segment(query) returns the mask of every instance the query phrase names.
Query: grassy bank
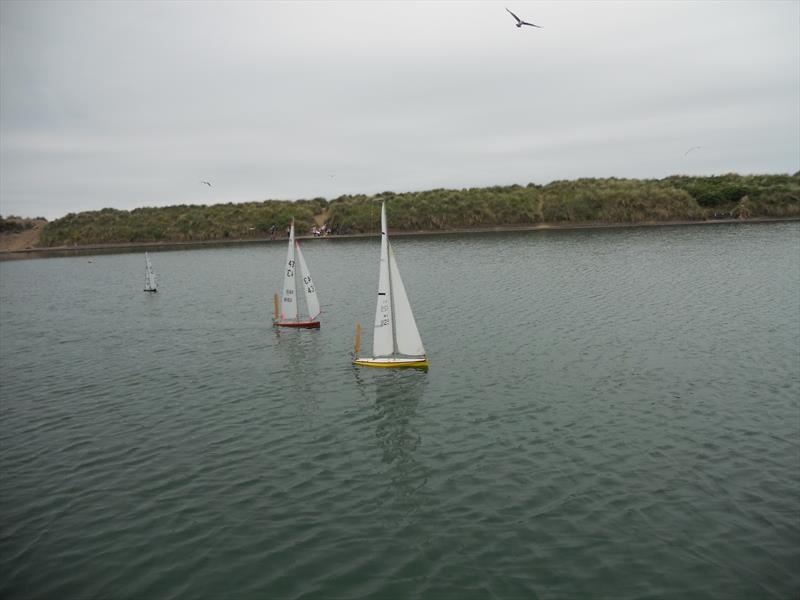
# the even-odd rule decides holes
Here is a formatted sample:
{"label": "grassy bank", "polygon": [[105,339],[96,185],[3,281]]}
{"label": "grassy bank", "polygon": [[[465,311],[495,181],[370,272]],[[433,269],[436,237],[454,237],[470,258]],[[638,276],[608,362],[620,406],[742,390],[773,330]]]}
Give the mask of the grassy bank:
{"label": "grassy bank", "polygon": [[464,189],[441,189],[419,192],[396,193],[388,191],[373,195],[346,195],[329,201],[323,198],[293,202],[273,200],[238,204],[202,205],[185,205],[156,208],[141,208],[130,211],[111,209],[71,214],[47,224],[42,232],[39,245],[45,247],[97,244],[184,242],[236,239],[257,239],[269,236],[273,226],[279,236],[293,217],[300,232],[308,231],[317,221],[324,220],[334,233],[345,234],[372,232],[377,229],[379,201],[386,199],[391,228],[396,231],[440,231],[453,229],[535,225],[546,223],[564,225],[591,223],[626,224],[645,222],[696,221],[719,218],[767,218],[800,217],[800,172],[793,175],[728,175],[708,177],[675,176],[657,180],[611,179],[583,179],[538,185],[533,184]]}

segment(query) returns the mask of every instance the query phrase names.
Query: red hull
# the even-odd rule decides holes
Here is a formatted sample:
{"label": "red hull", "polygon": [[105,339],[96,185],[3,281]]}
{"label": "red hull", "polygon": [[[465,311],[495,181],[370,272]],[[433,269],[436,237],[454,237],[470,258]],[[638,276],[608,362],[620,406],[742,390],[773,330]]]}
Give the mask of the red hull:
{"label": "red hull", "polygon": [[320,328],[320,321],[290,321],[286,322],[274,321],[273,324],[274,327],[304,328]]}

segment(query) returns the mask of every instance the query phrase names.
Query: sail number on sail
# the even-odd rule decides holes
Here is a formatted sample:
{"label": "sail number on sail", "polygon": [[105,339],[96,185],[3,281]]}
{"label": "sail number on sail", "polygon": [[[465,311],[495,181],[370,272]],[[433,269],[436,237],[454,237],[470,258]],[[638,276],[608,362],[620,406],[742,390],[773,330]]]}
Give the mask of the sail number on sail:
{"label": "sail number on sail", "polygon": [[[284,294],[283,301],[287,303],[293,303],[293,295],[296,290],[289,288],[284,290]],[[288,267],[286,277],[290,278],[294,276],[294,271],[295,261],[292,259],[288,261]]]}
{"label": "sail number on sail", "polygon": [[380,311],[382,313],[381,317],[381,321],[376,326],[381,327],[390,325],[390,307],[389,300],[385,293],[379,293]]}

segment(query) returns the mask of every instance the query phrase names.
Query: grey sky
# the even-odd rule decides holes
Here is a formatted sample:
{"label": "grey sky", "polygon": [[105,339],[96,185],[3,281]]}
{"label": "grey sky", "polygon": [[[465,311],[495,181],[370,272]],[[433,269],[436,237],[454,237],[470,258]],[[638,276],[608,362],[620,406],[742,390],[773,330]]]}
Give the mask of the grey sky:
{"label": "grey sky", "polygon": [[[673,174],[793,173],[800,169],[800,2],[517,2],[496,3],[276,2],[0,2],[0,213],[54,218],[82,210],[302,198],[451,187],[455,188],[590,177],[659,178]],[[544,29],[517,28],[505,7]]]}

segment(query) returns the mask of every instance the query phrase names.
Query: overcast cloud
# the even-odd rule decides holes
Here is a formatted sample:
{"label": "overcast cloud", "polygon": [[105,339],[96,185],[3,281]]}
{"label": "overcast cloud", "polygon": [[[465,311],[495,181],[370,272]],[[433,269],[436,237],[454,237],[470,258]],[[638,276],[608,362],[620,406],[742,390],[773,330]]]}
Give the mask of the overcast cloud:
{"label": "overcast cloud", "polygon": [[[468,187],[591,177],[661,178],[672,174],[793,173],[800,169],[800,2],[517,2],[500,3],[222,2],[0,2],[0,213],[53,218],[84,210],[193,203],[198,204],[338,196],[342,194]],[[517,28],[504,6],[544,28]]]}

